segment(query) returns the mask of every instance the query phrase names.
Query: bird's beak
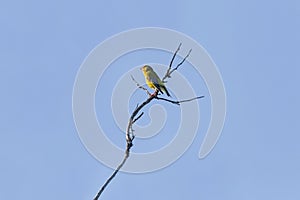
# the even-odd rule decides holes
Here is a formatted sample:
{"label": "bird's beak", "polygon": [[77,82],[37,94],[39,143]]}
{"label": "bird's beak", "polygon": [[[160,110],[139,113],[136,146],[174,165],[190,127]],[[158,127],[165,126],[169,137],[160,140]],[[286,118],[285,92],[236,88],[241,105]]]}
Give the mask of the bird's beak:
{"label": "bird's beak", "polygon": [[142,67],[138,68],[141,70],[142,70]]}

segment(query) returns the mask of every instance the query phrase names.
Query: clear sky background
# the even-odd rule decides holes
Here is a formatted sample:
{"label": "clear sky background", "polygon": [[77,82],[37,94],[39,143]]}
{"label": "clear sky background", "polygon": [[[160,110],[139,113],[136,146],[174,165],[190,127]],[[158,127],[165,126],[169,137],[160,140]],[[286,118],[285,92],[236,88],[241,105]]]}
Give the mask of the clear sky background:
{"label": "clear sky background", "polygon": [[[78,137],[72,115],[72,90],[77,71],[84,59],[93,48],[102,41],[115,34],[129,29],[147,26],[155,26],[174,29],[192,37],[206,49],[217,65],[223,78],[227,95],[227,116],[223,132],[217,145],[208,157],[202,160],[198,160],[198,153],[203,137],[200,133],[188,151],[174,164],[164,169],[151,173],[137,175],[124,173],[120,173],[107,188],[101,199],[156,199],[263,200],[300,200],[300,104],[300,96],[299,92],[300,78],[300,4],[298,0],[276,1],[233,1],[113,1],[30,1],[1,1],[0,6],[0,89],[1,93],[0,132],[0,199],[48,200],[59,199],[92,199],[107,177],[112,173],[111,169],[101,164],[88,153]],[[206,99],[202,105],[208,104]]]}

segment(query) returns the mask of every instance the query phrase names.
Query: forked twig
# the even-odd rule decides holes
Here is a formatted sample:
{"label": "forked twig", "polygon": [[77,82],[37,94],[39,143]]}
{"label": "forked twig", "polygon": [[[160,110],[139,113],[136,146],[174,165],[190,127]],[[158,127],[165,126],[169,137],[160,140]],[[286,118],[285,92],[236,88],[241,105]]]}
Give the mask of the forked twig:
{"label": "forked twig", "polygon": [[168,77],[169,78],[171,78],[170,73],[171,68],[174,60],[178,52],[179,51],[182,44],[183,43],[180,43],[177,49],[173,55],[173,56],[170,62],[169,66],[165,75],[162,80],[162,81]]}
{"label": "forked twig", "polygon": [[184,58],[175,68],[170,71],[170,75],[171,74],[176,70],[180,67],[178,66],[181,66],[183,64],[190,54],[192,50],[191,48],[188,53]]}
{"label": "forked twig", "polygon": [[192,50],[191,48],[188,53],[184,58],[176,67],[172,69],[172,65],[175,58],[177,54],[180,49],[182,43],[180,43],[172,58],[167,71],[165,75],[162,79],[163,82],[166,82],[165,79],[170,78],[171,78],[171,74],[175,71],[183,64],[190,54]]}

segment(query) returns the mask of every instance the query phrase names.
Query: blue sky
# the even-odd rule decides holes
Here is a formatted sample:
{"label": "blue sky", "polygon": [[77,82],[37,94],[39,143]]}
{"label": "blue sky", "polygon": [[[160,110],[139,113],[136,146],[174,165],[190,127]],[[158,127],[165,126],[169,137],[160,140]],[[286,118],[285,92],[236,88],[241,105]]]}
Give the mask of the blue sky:
{"label": "blue sky", "polygon": [[[151,173],[137,175],[124,173],[120,173],[103,194],[103,199],[119,199],[123,198],[140,199],[222,199],[226,200],[281,199],[295,200],[300,198],[300,160],[299,131],[300,95],[298,91],[300,70],[299,50],[300,42],[300,2],[295,0],[281,1],[163,1],[89,1],[85,2],[63,1],[8,1],[0,3],[0,21],[1,25],[0,40],[0,89],[1,93],[0,160],[0,199],[48,199],[92,199],[112,170],[101,164],[88,153],[78,137],[72,115],[72,90],[77,71],[84,59],[93,48],[108,37],[129,29],[148,26],[155,26],[173,29],[184,33],[193,38],[205,48],[218,66],[226,88],[227,98],[227,118],[220,140],[209,156],[202,160],[198,160],[198,150],[204,135],[199,134],[190,148],[179,160],[167,168]],[[209,105],[205,100],[202,105]]]}

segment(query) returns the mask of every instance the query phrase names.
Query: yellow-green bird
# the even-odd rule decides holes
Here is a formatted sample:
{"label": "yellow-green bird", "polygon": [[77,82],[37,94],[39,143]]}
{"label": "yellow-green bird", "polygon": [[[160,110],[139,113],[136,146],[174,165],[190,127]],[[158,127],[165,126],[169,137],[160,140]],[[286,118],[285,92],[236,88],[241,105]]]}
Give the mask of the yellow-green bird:
{"label": "yellow-green bird", "polygon": [[150,88],[155,89],[156,89],[163,94],[164,92],[168,95],[166,96],[170,96],[170,95],[164,84],[156,73],[152,68],[151,66],[147,65],[146,65],[141,68],[141,69],[145,78],[146,82],[146,83]]}

